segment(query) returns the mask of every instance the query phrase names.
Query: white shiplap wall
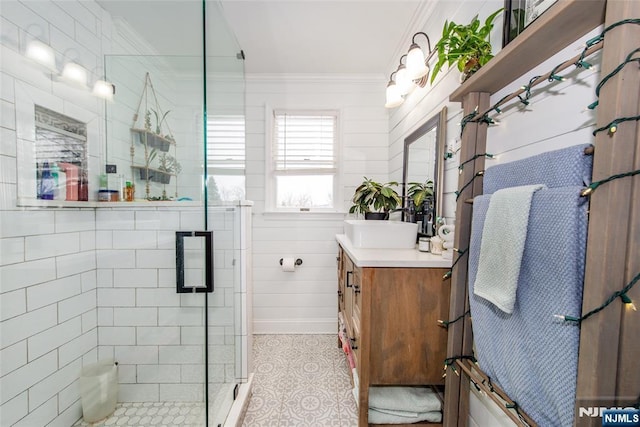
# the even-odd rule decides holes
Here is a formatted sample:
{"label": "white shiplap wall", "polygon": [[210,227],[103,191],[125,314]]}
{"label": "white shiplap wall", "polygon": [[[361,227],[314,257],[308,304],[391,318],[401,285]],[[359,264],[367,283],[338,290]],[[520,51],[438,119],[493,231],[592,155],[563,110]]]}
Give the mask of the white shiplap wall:
{"label": "white shiplap wall", "polygon": [[[384,105],[384,80],[365,77],[325,77],[319,78],[295,76],[247,76],[247,198],[255,201],[253,229],[254,332],[259,333],[333,333],[336,329],[337,303],[336,292],[337,288],[335,235],[343,232],[344,213],[348,210],[353,192],[365,176],[382,181],[388,180],[387,144],[388,130],[388,117]],[[340,129],[342,183],[338,200],[341,213],[328,214],[298,213],[281,214],[265,213],[265,149],[267,130],[265,116],[273,109],[330,109],[339,111]],[[303,264],[293,273],[282,272],[278,259],[289,256],[303,259]]]}

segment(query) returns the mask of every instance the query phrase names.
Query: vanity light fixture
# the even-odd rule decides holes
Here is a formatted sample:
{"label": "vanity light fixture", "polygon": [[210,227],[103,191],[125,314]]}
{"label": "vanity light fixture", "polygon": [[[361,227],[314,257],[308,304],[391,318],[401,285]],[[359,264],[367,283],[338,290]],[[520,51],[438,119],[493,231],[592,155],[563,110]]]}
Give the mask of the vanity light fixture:
{"label": "vanity light fixture", "polygon": [[105,99],[111,101],[115,93],[115,85],[105,80],[99,79],[95,82],[92,93],[97,97]]}
{"label": "vanity light fixture", "polygon": [[84,89],[88,88],[87,84],[88,80],[88,70],[84,67],[75,62],[67,62],[64,66],[60,78],[63,80],[79,88]]}
{"label": "vanity light fixture", "polygon": [[[428,35],[423,32],[418,32],[413,35],[411,44],[408,53],[400,57],[400,64],[394,73],[392,73],[387,87],[385,108],[393,108],[399,106],[404,102],[404,98],[417,86],[423,88],[427,85],[429,72],[430,72],[429,62],[436,52],[431,49],[430,41]],[[427,40],[428,54],[426,60],[422,50],[416,42],[417,35],[424,35]],[[393,74],[396,74],[395,81],[393,79]]]}
{"label": "vanity light fixture", "polygon": [[415,84],[413,80],[409,77],[406,65],[403,63],[403,59],[407,58],[406,54],[400,57],[400,63],[396,71],[396,77],[395,79],[397,87],[401,95],[407,95],[415,88]]}
{"label": "vanity light fixture", "polygon": [[28,58],[32,60],[52,73],[57,73],[54,50],[48,45],[38,40],[33,40],[28,43],[25,55]]}
{"label": "vanity light fixture", "polygon": [[397,71],[391,73],[389,82],[388,82],[386,90],[386,99],[385,108],[394,108],[400,105],[404,102],[404,98],[403,98],[397,85],[393,78]]}
{"label": "vanity light fixture", "polygon": [[415,40],[417,35],[423,35],[427,38],[428,58],[432,57],[432,52],[429,38],[427,34],[423,32],[416,32],[412,38],[412,43],[407,54],[406,66],[408,75],[410,79],[415,80],[427,75],[429,72],[429,67],[422,50]]}

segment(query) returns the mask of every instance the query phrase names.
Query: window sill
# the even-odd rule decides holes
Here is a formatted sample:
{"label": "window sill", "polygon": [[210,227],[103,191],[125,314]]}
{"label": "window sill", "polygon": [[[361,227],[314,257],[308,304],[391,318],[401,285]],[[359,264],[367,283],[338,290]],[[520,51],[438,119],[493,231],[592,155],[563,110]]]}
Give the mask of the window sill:
{"label": "window sill", "polygon": [[265,220],[281,220],[285,219],[308,220],[341,220],[345,219],[347,214],[346,212],[312,211],[269,211],[261,213]]}

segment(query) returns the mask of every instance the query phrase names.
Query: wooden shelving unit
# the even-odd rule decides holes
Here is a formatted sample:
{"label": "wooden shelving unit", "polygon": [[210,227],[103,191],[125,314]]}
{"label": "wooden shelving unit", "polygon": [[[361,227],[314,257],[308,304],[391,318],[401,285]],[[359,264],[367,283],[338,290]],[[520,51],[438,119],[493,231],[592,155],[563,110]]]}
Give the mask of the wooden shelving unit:
{"label": "wooden shelving unit", "polygon": [[591,30],[604,22],[604,17],[606,1],[600,0],[560,0],[538,18],[502,50],[491,60],[450,95],[450,101],[461,102],[464,95],[473,92],[482,92],[493,94],[508,84],[532,69]]}
{"label": "wooden shelving unit", "polygon": [[[640,1],[559,0],[480,70],[450,95],[450,101],[462,102],[464,115],[472,113],[477,106],[480,112],[489,107],[490,96],[601,24],[608,26],[625,19],[640,17]],[[609,187],[591,195],[585,278],[583,297],[583,314],[595,308],[630,281],[640,270],[639,218],[640,214],[640,177],[609,182]],[[640,371],[632,367],[637,363],[637,337],[640,332],[640,321],[617,302],[581,325],[575,412],[582,406],[629,406],[638,399]],[[598,133],[595,138],[593,181],[600,180],[618,173],[640,169],[640,123],[632,121],[620,125],[616,134]],[[600,92],[596,127],[602,127],[619,117],[632,117],[639,114],[638,93],[640,78],[637,67],[628,66],[608,82]],[[640,25],[623,25],[608,33],[602,48],[601,75],[606,75],[616,68],[637,45],[640,38]],[[444,427],[464,427],[468,424],[469,404],[469,379],[448,374],[445,389]],[[463,201],[482,193],[482,179],[477,179],[465,192],[456,205],[456,248],[468,248],[473,206]],[[473,341],[472,327],[469,319],[448,326],[447,357],[470,353]],[[463,313],[468,307],[467,266],[460,262],[453,272],[451,283],[450,314]],[[470,158],[486,149],[487,126],[480,123],[468,123],[463,134],[461,158]],[[478,171],[484,170],[484,156],[480,156],[460,175],[458,188],[469,182]],[[601,426],[600,417],[582,417],[575,420],[574,426]],[[594,402],[593,396],[617,396],[611,403]],[[627,295],[636,301],[640,300],[640,289],[637,285]]]}

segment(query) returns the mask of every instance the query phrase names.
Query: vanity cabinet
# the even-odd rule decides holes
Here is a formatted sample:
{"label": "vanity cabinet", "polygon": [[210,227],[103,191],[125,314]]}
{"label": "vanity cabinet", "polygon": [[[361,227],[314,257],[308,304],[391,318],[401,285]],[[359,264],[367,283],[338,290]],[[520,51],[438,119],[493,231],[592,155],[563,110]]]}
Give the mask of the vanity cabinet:
{"label": "vanity cabinet", "polygon": [[[340,243],[338,259],[338,307],[343,317],[359,381],[359,426],[368,426],[368,398],[370,386],[402,385],[409,386],[443,385],[443,365],[446,354],[447,330],[437,325],[438,319],[448,319],[449,303],[449,283],[442,278],[449,268],[423,267],[383,266],[358,266],[358,259],[353,259]],[[441,425],[430,423],[422,423],[421,425]]]}

